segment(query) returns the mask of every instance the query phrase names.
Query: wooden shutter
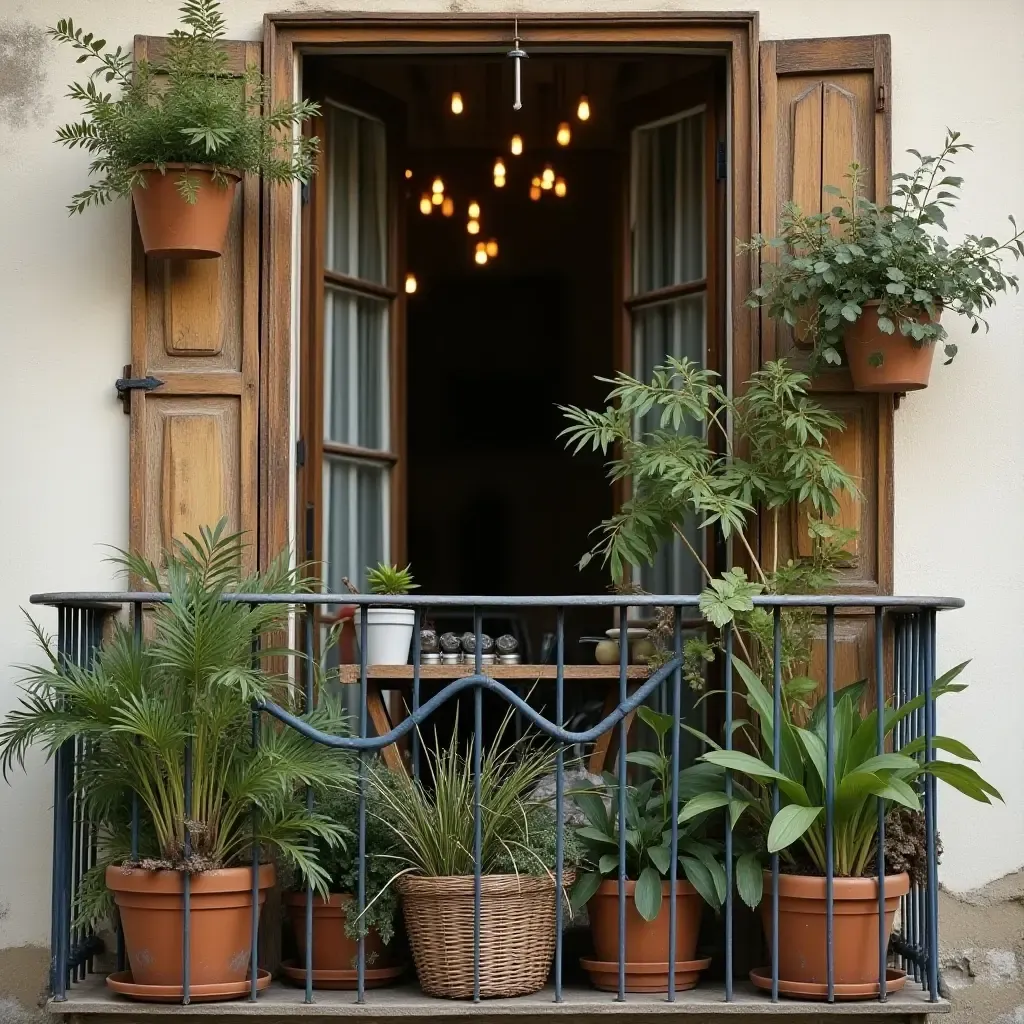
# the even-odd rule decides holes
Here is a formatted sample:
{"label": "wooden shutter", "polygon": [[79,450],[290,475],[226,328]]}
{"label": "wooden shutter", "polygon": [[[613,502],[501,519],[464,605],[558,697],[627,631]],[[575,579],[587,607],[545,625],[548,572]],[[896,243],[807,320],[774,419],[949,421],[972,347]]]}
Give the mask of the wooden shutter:
{"label": "wooden shutter", "polygon": [[[836,199],[823,191],[823,185],[847,186],[843,175],[854,160],[866,169],[866,195],[877,200],[887,200],[890,186],[891,134],[890,44],[888,35],[765,42],[760,46],[760,102],[761,232],[775,236],[784,204],[792,199],[808,212],[829,210]],[[854,393],[846,369],[826,371],[814,379],[815,396],[844,419],[847,429],[832,440],[835,456],[858,480],[864,495],[862,503],[843,501],[842,522],[859,530],[851,565],[843,574],[841,591],[868,594],[891,594],[893,533],[892,460],[893,396]],[[872,676],[874,627],[872,617],[854,613],[837,618],[837,682]],[[807,353],[788,328],[761,315],[761,361],[782,357],[797,365],[806,365]],[[806,528],[799,510],[793,510],[780,534],[779,555],[782,560],[807,550]],[[815,654],[814,678],[824,679],[824,647]],[[771,556],[772,537],[765,523],[761,548]]]}
{"label": "wooden shutter", "polygon": [[[257,555],[259,253],[260,179],[248,175],[237,190],[224,256],[219,259],[193,261],[154,259],[145,256],[133,211],[132,230],[131,378],[154,377],[162,383],[151,391],[132,390],[130,402],[130,547],[155,560],[172,539],[227,516],[231,529],[247,532],[249,569],[256,567]],[[260,64],[260,43],[228,41],[232,69],[240,75],[248,65]],[[136,36],[134,55],[158,65],[167,40]]]}

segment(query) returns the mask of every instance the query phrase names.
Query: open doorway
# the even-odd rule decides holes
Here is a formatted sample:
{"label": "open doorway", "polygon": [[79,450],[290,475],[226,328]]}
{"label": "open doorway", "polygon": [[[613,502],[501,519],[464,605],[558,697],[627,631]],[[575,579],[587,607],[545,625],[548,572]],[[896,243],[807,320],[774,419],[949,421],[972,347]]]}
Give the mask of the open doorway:
{"label": "open doorway", "polygon": [[[306,91],[322,103],[323,162],[305,213],[306,291],[303,414],[307,466],[301,496],[308,555],[324,563],[327,586],[337,593],[345,576],[363,588],[365,568],[382,560],[409,563],[426,594],[540,594],[603,593],[609,577],[598,559],[581,572],[577,562],[593,541],[590,533],[627,494],[609,482],[601,453],[571,455],[557,435],[564,424],[557,405],[600,407],[617,370],[647,378],[670,354],[719,368],[723,351],[725,71],[717,56],[664,52],[534,53],[524,71],[522,109],[514,110],[512,70],[504,56],[358,55],[306,58]],[[697,566],[671,543],[637,582],[654,593],[693,593],[700,587]],[[525,612],[514,620],[485,621],[486,632],[518,634],[526,661],[541,662],[549,655],[554,614]],[[594,664],[587,642],[615,624],[610,613],[592,609],[565,614],[566,661]],[[434,617],[438,630],[471,628],[471,616]]]}

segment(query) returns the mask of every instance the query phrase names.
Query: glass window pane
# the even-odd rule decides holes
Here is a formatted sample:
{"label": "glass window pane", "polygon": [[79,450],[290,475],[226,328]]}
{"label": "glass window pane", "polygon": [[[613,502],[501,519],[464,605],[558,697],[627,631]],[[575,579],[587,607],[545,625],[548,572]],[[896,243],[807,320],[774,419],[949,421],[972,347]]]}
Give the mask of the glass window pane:
{"label": "glass window pane", "polygon": [[366,568],[387,560],[389,552],[388,478],[390,472],[386,468],[325,455],[323,468],[324,526],[324,575],[326,584],[331,592],[342,593],[346,590],[341,578],[347,577],[362,591],[367,591]]}
{"label": "glass window pane", "polygon": [[[665,363],[667,355],[677,358],[687,357],[704,366],[706,323],[706,294],[701,293],[635,311],[633,315],[634,373],[641,380],[650,380],[656,367]],[[686,594],[698,593],[703,587],[700,569],[680,539],[674,538],[659,550],[653,565],[642,567],[640,584],[651,593]],[[688,540],[699,553],[703,548],[703,536],[694,517],[684,522],[684,532]],[[652,412],[643,426],[648,430],[657,428],[659,424],[657,412]],[[695,424],[688,424],[695,431],[700,427]]]}
{"label": "glass window pane", "polygon": [[388,302],[384,300],[361,296],[334,287],[325,290],[324,435],[326,440],[380,450],[387,449],[389,442]]}
{"label": "glass window pane", "polygon": [[632,154],[632,232],[633,294],[641,294],[672,285],[700,279],[705,276],[704,130],[705,115],[702,110],[637,130],[633,133]]}
{"label": "glass window pane", "polygon": [[328,150],[327,155],[328,191],[328,236],[325,254],[326,268],[352,277],[384,284],[387,276],[386,193],[386,154],[384,125],[380,122],[336,105],[326,104]]}

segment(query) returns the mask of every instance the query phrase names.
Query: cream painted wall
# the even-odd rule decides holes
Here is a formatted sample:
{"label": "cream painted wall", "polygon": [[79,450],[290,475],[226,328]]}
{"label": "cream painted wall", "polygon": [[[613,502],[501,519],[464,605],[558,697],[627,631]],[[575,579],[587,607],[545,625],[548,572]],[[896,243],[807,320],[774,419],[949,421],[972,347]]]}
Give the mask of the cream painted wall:
{"label": "cream painted wall", "polygon": [[[124,203],[71,220],[63,205],[85,179],[85,157],[55,147],[53,126],[78,114],[64,90],[75,71],[73,56],[47,41],[43,28],[68,15],[109,40],[129,46],[134,33],[162,34],[174,25],[177,0],[5,0],[0,6],[0,333],[4,367],[0,417],[0,714],[14,705],[16,672],[7,666],[34,658],[19,611],[34,590],[108,588],[113,582],[101,545],[127,543],[127,423],[111,386],[129,355],[128,209]],[[1024,611],[1024,420],[1024,304],[1011,296],[993,312],[991,335],[965,343],[953,368],[936,368],[933,387],[903,404],[896,421],[896,590],[963,595],[968,609],[943,616],[940,626],[940,668],[972,656],[970,695],[949,699],[939,716],[942,727],[981,751],[987,775],[1008,795],[1005,806],[981,808],[942,789],[943,881],[955,890],[973,887],[1024,865],[1024,701],[1016,643]],[[999,232],[1009,211],[1024,217],[1024,50],[1024,4],[1013,0],[709,0],[645,3],[632,0],[547,0],[543,5],[482,0],[337,3],[330,0],[224,0],[232,37],[258,39],[264,9],[341,9],[497,13],[538,9],[563,12],[760,8],[763,39],[889,32],[892,37],[894,150],[935,149],[947,124],[960,129],[979,151],[961,162],[969,184],[961,216],[950,227]],[[34,756],[27,775],[0,789],[0,947],[48,941],[51,774]]]}

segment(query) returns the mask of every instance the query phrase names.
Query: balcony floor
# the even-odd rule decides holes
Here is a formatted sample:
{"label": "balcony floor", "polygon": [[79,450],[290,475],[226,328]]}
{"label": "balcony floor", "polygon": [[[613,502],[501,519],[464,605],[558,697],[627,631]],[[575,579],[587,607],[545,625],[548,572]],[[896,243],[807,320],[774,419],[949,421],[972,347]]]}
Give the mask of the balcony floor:
{"label": "balcony floor", "polygon": [[917,985],[909,983],[902,992],[890,996],[885,1005],[873,1000],[824,1005],[796,1000],[781,1000],[776,1004],[747,982],[736,982],[733,1002],[725,1003],[722,983],[703,983],[696,989],[679,993],[674,1004],[668,1003],[663,995],[629,995],[626,1002],[617,1002],[613,996],[590,988],[565,988],[563,1004],[555,1005],[551,987],[531,996],[509,999],[488,999],[477,1005],[469,1001],[442,1000],[426,996],[414,984],[368,991],[366,1003],[357,1004],[353,992],[315,991],[313,1004],[304,1004],[302,989],[274,981],[254,1004],[245,999],[218,1003],[198,1003],[185,1007],[175,1004],[142,1004],[110,993],[100,974],[70,987],[66,1002],[48,1002],[50,1013],[99,1024],[105,1019],[126,1024],[129,1019],[169,1015],[180,1017],[214,1017],[237,1020],[256,1017],[274,1021],[308,1016],[369,1019],[429,1017],[439,1019],[514,1017],[520,1019],[562,1017],[576,1020],[601,1016],[628,1020],[666,1014],[698,1018],[727,1017],[739,1023],[766,1016],[813,1024],[835,1016],[854,1017],[864,1024],[873,1021],[925,1021],[925,1014],[950,1012],[950,1004],[945,999],[933,1005]]}

